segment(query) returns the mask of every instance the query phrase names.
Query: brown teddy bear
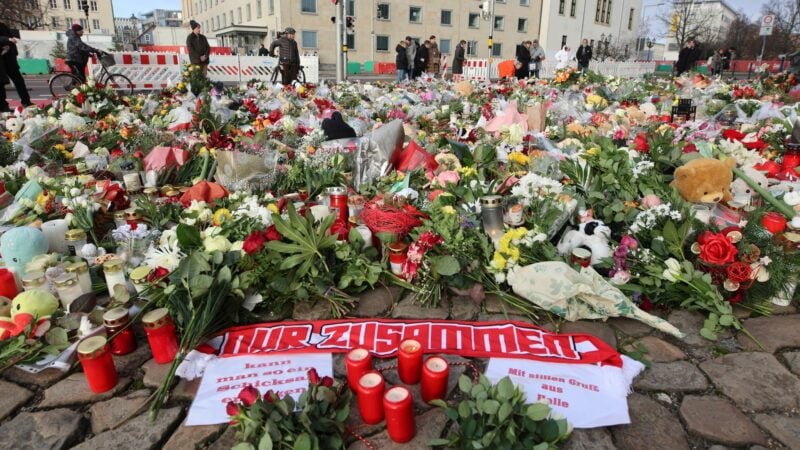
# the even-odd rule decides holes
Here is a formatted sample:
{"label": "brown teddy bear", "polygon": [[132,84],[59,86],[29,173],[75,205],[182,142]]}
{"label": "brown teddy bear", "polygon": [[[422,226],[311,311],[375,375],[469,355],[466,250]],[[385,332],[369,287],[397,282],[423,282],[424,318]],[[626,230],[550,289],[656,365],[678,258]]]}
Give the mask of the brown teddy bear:
{"label": "brown teddy bear", "polygon": [[727,202],[733,199],[729,189],[733,179],[732,169],[738,164],[734,158],[728,158],[723,161],[711,158],[699,158],[691,161],[675,170],[674,179],[670,186],[674,186],[686,201],[694,203],[717,203],[721,201]]}

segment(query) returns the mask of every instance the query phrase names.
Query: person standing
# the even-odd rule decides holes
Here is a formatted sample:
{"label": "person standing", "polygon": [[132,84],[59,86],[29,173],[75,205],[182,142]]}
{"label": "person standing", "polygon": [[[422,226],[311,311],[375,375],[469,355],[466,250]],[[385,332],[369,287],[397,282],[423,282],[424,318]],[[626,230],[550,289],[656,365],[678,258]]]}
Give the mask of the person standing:
{"label": "person standing", "polygon": [[81,38],[84,34],[83,27],[78,24],[73,24],[70,29],[66,31],[67,41],[67,55],[66,62],[75,70],[75,74],[82,82],[86,82],[85,70],[90,55],[93,54],[100,56],[105,52],[94,48],[83,42]]}
{"label": "person standing", "polygon": [[397,77],[396,81],[399,83],[407,78],[408,65],[409,66],[406,52],[408,45],[407,40],[402,40],[397,44],[396,49],[396,61],[395,61],[397,73]]}
{"label": "person standing", "polygon": [[718,51],[713,54],[711,58],[711,75],[721,75],[722,71],[723,71],[725,55],[724,56],[725,50],[723,49],[718,49]]}
{"label": "person standing", "polygon": [[466,40],[461,40],[456,48],[454,55],[453,64],[453,75],[463,75],[463,67],[465,59],[466,53]]}
{"label": "person standing", "polygon": [[300,64],[300,59],[298,46],[295,37],[296,30],[291,27],[287,27],[282,36],[274,41],[270,46],[269,52],[272,56],[276,47],[279,49],[278,55],[282,79],[282,84],[287,85],[296,80]]}
{"label": "person standing", "polygon": [[258,56],[263,57],[269,56],[269,52],[268,51],[265,47],[263,43],[262,43],[258,51]]}
{"label": "person standing", "polygon": [[679,76],[688,70],[693,66],[694,62],[694,53],[695,43],[694,39],[690,39],[685,47],[683,47],[679,53],[678,61],[675,63],[676,75]]}
{"label": "person standing", "polygon": [[201,32],[201,27],[199,23],[193,20],[190,20],[191,33],[187,36],[186,45],[189,56],[190,63],[200,67],[203,76],[207,76],[207,72],[210,54],[210,46],[206,37]]}
{"label": "person standing", "polygon": [[559,70],[567,69],[569,65],[569,62],[571,58],[570,51],[569,47],[565,46],[557,53],[556,52],[555,59],[557,63],[556,69]]}
{"label": "person standing", "polygon": [[530,75],[531,53],[531,41],[524,41],[516,47],[515,76],[519,79],[527,79]]}
{"label": "person standing", "polygon": [[414,64],[414,78],[418,78],[426,70],[427,66],[429,47],[429,41],[426,40],[417,50],[415,55]]}
{"label": "person standing", "polygon": [[414,77],[416,53],[418,49],[418,43],[408,35],[405,39],[407,43],[406,51],[407,63],[408,63],[407,70],[407,75],[409,80],[412,80]]}
{"label": "person standing", "polygon": [[427,63],[427,72],[433,74],[438,74],[440,68],[440,64],[441,52],[439,48],[436,40],[436,36],[431,35],[429,39],[429,45]]}
{"label": "person standing", "polygon": [[[0,23],[0,79],[4,79],[7,77],[13,82],[18,94],[23,107],[27,107],[32,105],[25,81],[21,73],[17,60],[18,51],[16,45],[18,39],[12,35],[11,30],[5,23]],[[6,100],[5,87],[0,84],[0,112],[10,110]]]}
{"label": "person standing", "polygon": [[581,45],[578,49],[576,54],[576,58],[578,63],[578,68],[581,73],[585,73],[588,69],[591,58],[592,60],[593,52],[592,47],[588,44],[588,40],[584,38]]}
{"label": "person standing", "polygon": [[539,45],[538,40],[534,40],[530,51],[531,55],[532,67],[533,67],[532,71],[535,78],[540,78],[540,73],[541,65],[542,61],[546,59],[545,53],[542,47]]}

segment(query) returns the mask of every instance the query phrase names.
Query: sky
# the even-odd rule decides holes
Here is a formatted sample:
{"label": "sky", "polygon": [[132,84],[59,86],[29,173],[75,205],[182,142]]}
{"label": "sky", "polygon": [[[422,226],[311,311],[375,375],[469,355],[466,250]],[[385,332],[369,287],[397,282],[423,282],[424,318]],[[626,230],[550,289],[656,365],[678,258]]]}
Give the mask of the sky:
{"label": "sky", "polygon": [[115,17],[129,17],[133,14],[138,14],[148,12],[154,9],[168,9],[181,10],[181,0],[112,0],[113,2],[114,13]]}

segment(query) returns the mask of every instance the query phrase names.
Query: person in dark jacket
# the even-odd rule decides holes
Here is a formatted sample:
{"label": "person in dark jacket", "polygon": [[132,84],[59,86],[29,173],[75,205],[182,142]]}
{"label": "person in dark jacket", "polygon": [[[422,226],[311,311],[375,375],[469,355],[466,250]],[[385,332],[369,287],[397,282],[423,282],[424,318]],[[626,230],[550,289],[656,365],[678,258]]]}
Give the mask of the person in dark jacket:
{"label": "person in dark jacket", "polygon": [[461,40],[456,48],[453,61],[453,75],[463,75],[463,67],[465,59],[466,53],[466,40]]}
{"label": "person in dark jacket", "polygon": [[[11,29],[4,23],[0,23],[0,80],[5,79],[7,77],[13,82],[20,98],[21,104],[25,107],[32,105],[25,81],[21,73],[17,60],[18,51],[16,45],[18,39],[12,35]],[[6,99],[5,87],[0,84],[0,112],[5,111],[9,109]]]}
{"label": "person in dark jacket", "polygon": [[260,48],[258,51],[258,56],[263,57],[269,56],[269,51],[267,50],[263,44],[261,44]]}
{"label": "person in dark jacket", "polygon": [[593,56],[593,52],[592,48],[589,44],[587,39],[583,39],[581,45],[578,49],[576,53],[576,57],[578,64],[578,69],[581,73],[585,73],[588,69],[590,61]]}
{"label": "person in dark jacket", "polygon": [[406,41],[402,39],[396,47],[396,59],[395,61],[397,73],[397,77],[396,81],[399,83],[407,78],[408,65],[409,67],[406,51],[408,45]]}
{"label": "person in dark jacket", "polygon": [[427,68],[428,54],[430,43],[426,40],[423,45],[419,46],[416,52],[414,63],[414,78],[418,78],[423,72]]}
{"label": "person in dark jacket", "polygon": [[696,53],[695,48],[696,42],[692,39],[688,41],[686,46],[682,48],[679,54],[678,60],[675,66],[676,71],[676,75],[679,76],[685,72],[691,69],[696,61]]}
{"label": "person in dark jacket", "polygon": [[190,63],[194,65],[200,66],[203,76],[207,76],[207,70],[209,62],[210,52],[210,46],[205,35],[201,34],[201,27],[199,23],[193,20],[190,20],[191,33],[187,36],[186,45],[189,56]]}
{"label": "person in dark jacket", "polygon": [[300,65],[300,60],[299,51],[295,37],[295,28],[287,27],[282,36],[271,43],[269,50],[270,55],[275,56],[275,50],[277,47],[279,51],[277,57],[279,58],[282,80],[282,84],[287,85],[296,80]]}
{"label": "person in dark jacket", "polygon": [[90,55],[94,54],[100,57],[104,52],[90,46],[83,42],[81,38],[84,34],[83,27],[78,24],[73,24],[69,30],[67,30],[66,35],[68,39],[67,44],[67,56],[66,61],[73,69],[76,75],[84,82],[86,81],[85,70]]}
{"label": "person in dark jacket", "polygon": [[522,44],[516,46],[515,76],[519,79],[527,79],[530,75],[530,64],[532,59],[530,49],[532,44],[531,41],[523,41]]}

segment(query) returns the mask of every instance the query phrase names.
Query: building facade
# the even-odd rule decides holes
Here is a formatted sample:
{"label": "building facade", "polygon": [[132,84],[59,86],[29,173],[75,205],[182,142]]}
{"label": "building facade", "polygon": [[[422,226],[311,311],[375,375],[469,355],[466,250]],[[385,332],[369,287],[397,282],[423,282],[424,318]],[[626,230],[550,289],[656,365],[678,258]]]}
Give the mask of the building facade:
{"label": "building facade", "polygon": [[154,24],[159,27],[183,27],[182,10],[175,10],[155,9],[153,10],[142,14],[139,20],[146,25],[149,24]]}
{"label": "building facade", "polygon": [[[726,37],[729,28],[736,18],[736,11],[723,0],[694,0],[690,1],[679,1],[674,3],[673,15],[679,15],[680,19],[688,22],[686,26],[681,25],[681,28],[696,31],[692,36],[686,36],[695,38],[702,44],[711,44],[723,41]],[[680,49],[675,31],[669,31],[667,37],[664,57],[668,60],[677,60]]]}
{"label": "building facade", "polygon": [[[352,17],[354,26],[347,38],[349,61],[363,61],[394,62],[396,44],[407,35],[422,41],[435,34],[442,53],[452,58],[456,46],[461,39],[468,41],[468,54],[475,57],[489,58],[488,39],[490,31],[488,17],[482,17],[481,2],[473,0],[441,0],[434,2],[418,0],[344,0],[346,4],[346,15]],[[328,0],[183,0],[184,21],[195,20],[202,24],[205,35],[217,38],[219,45],[236,48],[242,51],[256,51],[263,42],[267,47],[277,32],[289,26],[297,30],[297,39],[301,54],[318,54],[321,64],[336,64],[336,34],[332,19],[335,15],[335,6]],[[497,0],[495,8],[493,57],[508,59],[514,57],[516,45],[525,40],[539,38],[543,0]]]}
{"label": "building facade", "polygon": [[46,12],[45,25],[42,30],[59,31],[66,31],[74,22],[82,25],[87,33],[91,34],[114,35],[115,27],[112,0],[88,0],[89,9],[88,18],[82,8],[82,0],[39,0]]}

